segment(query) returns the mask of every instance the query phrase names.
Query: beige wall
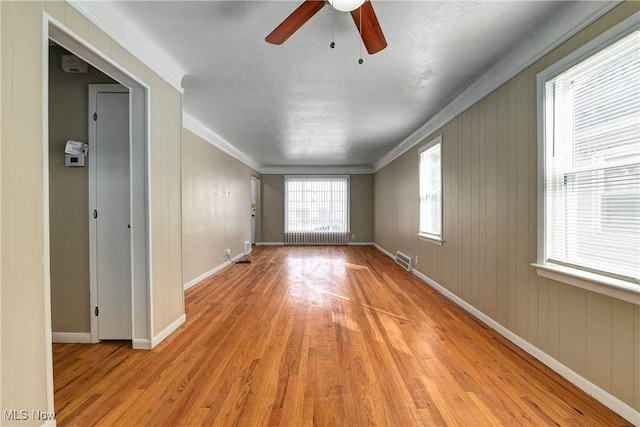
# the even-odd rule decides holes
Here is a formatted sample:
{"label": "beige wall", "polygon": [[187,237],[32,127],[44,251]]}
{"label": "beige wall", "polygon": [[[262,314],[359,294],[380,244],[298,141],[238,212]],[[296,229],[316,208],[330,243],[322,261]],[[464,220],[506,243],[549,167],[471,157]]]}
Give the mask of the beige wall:
{"label": "beige wall", "polygon": [[88,167],[70,168],[64,166],[65,157],[64,152],[66,140],[71,139],[88,143],[88,84],[93,83],[117,83],[112,79],[90,65],[88,73],[65,73],[61,67],[61,55],[66,55],[70,53],[58,45],[49,48],[49,172],[51,287],[52,331],[57,332],[90,332],[89,269],[89,232]]}
{"label": "beige wall", "polygon": [[640,411],[640,306],[632,304],[538,277],[529,263],[536,261],[537,225],[536,221],[537,195],[536,74],[639,9],[640,3],[627,1],[463,113],[423,142],[443,134],[444,204],[444,247],[416,238],[418,219],[418,149],[420,144],[376,173],[374,178],[375,242],[391,253],[400,250],[420,259],[415,268],[518,335],[635,409]]}
{"label": "beige wall", "polygon": [[[183,135],[183,246],[184,284],[225,263],[224,248],[230,248],[234,256],[242,253],[242,243],[251,238],[250,206],[250,181],[252,176],[260,177],[258,173],[191,132],[185,129]],[[229,195],[225,196],[225,191],[229,191]]]}
{"label": "beige wall", "polygon": [[373,175],[362,175],[358,174],[350,176],[350,222],[351,234],[355,236],[349,240],[352,242],[365,242],[369,243],[373,242]]}
{"label": "beige wall", "polygon": [[42,162],[45,154],[43,150],[42,101],[48,95],[42,93],[43,56],[42,11],[46,11],[150,87],[150,182],[152,301],[153,337],[183,315],[181,216],[181,94],[161,79],[65,2],[29,2],[1,2],[1,37],[2,145],[0,149],[1,168],[0,281],[1,321],[1,394],[0,409],[48,410],[48,400],[52,395],[46,368],[51,362],[46,343],[45,314],[47,276],[43,263],[44,248],[43,229],[45,224],[43,200],[48,189],[44,187]]}
{"label": "beige wall", "polygon": [[[350,238],[350,242],[359,243],[373,242],[373,175],[361,175],[350,175],[350,217],[351,233],[355,234],[355,238]],[[262,242],[283,242],[284,218],[284,175],[272,174],[262,176]]]}
{"label": "beige wall", "polygon": [[283,175],[264,175],[263,173],[262,178],[261,204],[262,208],[261,222],[262,236],[262,242],[268,242],[272,243],[283,242],[284,220],[284,182]]}

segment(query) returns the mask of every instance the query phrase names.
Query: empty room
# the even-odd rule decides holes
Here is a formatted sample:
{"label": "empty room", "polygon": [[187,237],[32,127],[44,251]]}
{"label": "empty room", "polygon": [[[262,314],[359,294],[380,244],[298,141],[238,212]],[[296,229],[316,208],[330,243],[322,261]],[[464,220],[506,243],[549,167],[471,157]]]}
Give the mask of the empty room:
{"label": "empty room", "polygon": [[574,426],[640,426],[640,1],[397,1],[393,0],[267,1],[45,1],[0,1],[0,425],[333,426]]}

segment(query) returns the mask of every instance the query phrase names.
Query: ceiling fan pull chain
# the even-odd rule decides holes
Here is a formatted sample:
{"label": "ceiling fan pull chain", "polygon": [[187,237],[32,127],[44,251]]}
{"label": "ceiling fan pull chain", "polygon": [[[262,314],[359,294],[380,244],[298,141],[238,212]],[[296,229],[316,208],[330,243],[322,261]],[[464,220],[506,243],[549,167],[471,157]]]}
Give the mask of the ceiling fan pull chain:
{"label": "ceiling fan pull chain", "polygon": [[359,10],[359,31],[360,35],[359,46],[360,57],[358,61],[359,65],[363,63],[362,54],[362,7],[360,7]]}
{"label": "ceiling fan pull chain", "polygon": [[332,34],[330,46],[332,49],[335,48],[334,35],[334,23],[335,9],[332,8],[332,12],[331,13],[332,16],[331,21],[332,19],[331,25],[332,23],[331,29],[332,31],[331,36]]}

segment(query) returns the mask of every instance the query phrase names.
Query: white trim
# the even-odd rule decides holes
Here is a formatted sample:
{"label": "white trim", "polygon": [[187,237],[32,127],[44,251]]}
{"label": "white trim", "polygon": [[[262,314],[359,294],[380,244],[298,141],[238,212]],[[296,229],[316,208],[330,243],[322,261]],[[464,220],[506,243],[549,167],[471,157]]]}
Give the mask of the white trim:
{"label": "white trim", "polygon": [[370,167],[348,166],[272,166],[274,167],[269,166],[260,168],[261,174],[280,174],[287,175],[285,174],[298,175],[303,174],[307,175],[346,174],[358,175],[367,174],[373,174],[374,170]]}
{"label": "white trim", "polygon": [[164,329],[157,335],[152,338],[151,343],[151,349],[155,348],[159,344],[175,331],[183,324],[185,323],[186,319],[186,315],[184,313]]}
{"label": "white trim", "polygon": [[[42,123],[41,159],[42,177],[42,224],[43,252],[42,256],[44,293],[43,295],[45,360],[46,402],[48,412],[53,412],[55,408],[54,396],[52,334],[51,285],[50,252],[50,233],[49,166],[49,95],[49,23],[48,16],[43,10],[42,15],[42,34],[41,44],[42,50],[41,54],[42,60],[41,69],[42,80],[41,85],[42,95],[41,99],[42,113],[41,119]],[[45,424],[50,423],[49,419]]]}
{"label": "white trim", "polygon": [[147,298],[147,318],[148,320],[147,337],[154,337],[153,284],[153,269],[151,263],[153,259],[153,241],[151,230],[153,230],[152,199],[151,183],[152,177],[152,155],[151,157],[152,148],[150,142],[152,137],[151,130],[151,114],[148,112],[151,104],[151,90],[147,89],[145,102],[146,108],[145,115],[146,121],[146,134],[145,159],[147,167],[145,176],[147,184],[145,188],[145,219],[147,223],[146,246],[147,244],[147,257],[148,261],[147,266],[148,293]]}
{"label": "white trim", "polygon": [[258,242],[257,241],[256,246],[284,246],[284,242]]}
{"label": "white trim", "polygon": [[377,244],[374,243],[375,248],[386,255],[392,259],[395,259],[395,255],[394,255],[390,252],[389,252],[382,247]]}
{"label": "white trim", "polygon": [[247,166],[257,171],[260,171],[261,165],[235,147],[225,139],[187,113],[183,113],[183,127],[225,153],[238,160]]}
{"label": "white trim", "polygon": [[185,283],[183,286],[184,291],[188,290],[202,281],[210,277],[230,264],[227,260],[225,263],[219,265],[197,277]]}
{"label": "white trim", "polygon": [[185,291],[189,289],[215,274],[225,268],[229,266],[234,262],[240,259],[246,255],[243,253],[241,253],[232,258],[231,257],[231,261],[228,260],[221,264],[208,271],[193,279],[184,284],[183,289]]}
{"label": "white trim", "polygon": [[114,31],[98,16],[92,12],[89,8],[80,1],[76,0],[67,0],[67,3],[79,12],[89,21],[95,25],[108,36],[119,44],[137,59],[145,65],[161,78],[181,93],[185,93],[180,83],[187,73],[169,60],[162,60],[161,56],[157,55],[153,55],[153,60],[142,52],[136,49],[121,36],[121,31]]}
{"label": "white trim", "polygon": [[564,266],[548,264],[540,264],[532,263],[531,266],[535,267],[538,275],[552,280],[604,295],[631,303],[636,305],[640,305],[640,285],[636,285],[632,283],[617,279]]}
{"label": "white trim", "polygon": [[374,243],[372,242],[348,242],[348,246],[374,246]]}
{"label": "white trim", "polygon": [[91,332],[76,332],[72,333],[66,332],[52,332],[52,339],[53,343],[72,343],[91,344]]}
{"label": "white trim", "polygon": [[[640,412],[597,386],[540,349],[517,335],[499,323],[422,273],[414,269],[413,274],[425,283],[437,291],[513,343],[589,395],[637,427],[640,427]],[[393,259],[393,255],[376,244],[376,248]]]}
{"label": "white trim", "polygon": [[[542,58],[570,38],[618,5],[619,1],[612,1],[605,4],[585,20],[576,26],[570,29],[560,38],[546,41],[547,47],[532,56],[527,58],[532,48],[525,46],[521,46],[511,52],[471,84],[451,102],[442,109],[427,122],[378,161],[373,168],[375,173],[414,147],[435,132],[453,120],[460,114],[472,106]],[[548,31],[541,30],[536,32],[536,37],[529,38],[526,43],[533,44],[538,42],[536,38],[548,37]],[[570,15],[574,10],[568,10],[563,14],[557,14],[554,18],[556,26],[563,21],[565,14]],[[554,25],[553,21],[548,25]]]}
{"label": "white trim", "polygon": [[132,342],[132,349],[139,350],[152,350],[152,341],[149,339],[133,339]]}
{"label": "white trim", "polygon": [[57,425],[57,423],[55,419],[49,419],[51,420],[46,420],[44,424],[42,424],[42,427],[56,427]]}
{"label": "white trim", "polygon": [[423,233],[417,233],[416,236],[421,240],[435,245],[442,246],[444,245],[445,241],[439,238],[432,237],[432,235],[428,235]]}

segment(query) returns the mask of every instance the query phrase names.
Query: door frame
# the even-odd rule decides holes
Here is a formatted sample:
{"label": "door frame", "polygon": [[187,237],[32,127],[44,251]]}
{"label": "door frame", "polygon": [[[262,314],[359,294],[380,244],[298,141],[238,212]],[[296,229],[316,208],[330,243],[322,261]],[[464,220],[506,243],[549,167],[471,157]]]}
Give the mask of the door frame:
{"label": "door frame", "polygon": [[252,235],[252,244],[257,244],[262,241],[261,234],[261,180],[259,177],[251,176],[251,186],[255,186],[255,200],[253,201],[255,205],[255,236]]}
{"label": "door frame", "polygon": [[[49,182],[48,86],[49,78],[48,43],[50,39],[117,81],[129,90],[129,106],[130,164],[131,262],[132,285],[131,289],[132,327],[132,347],[138,349],[152,349],[153,319],[152,304],[153,294],[150,262],[151,258],[151,246],[150,177],[150,88],[122,66],[103,54],[94,46],[47,13],[43,11],[42,58],[43,94],[48,94],[43,99],[43,157],[42,162],[43,176],[43,218],[45,281],[45,326],[48,332],[47,343],[51,345],[50,268],[49,237],[49,201],[48,194]],[[52,377],[52,367],[46,369]],[[52,359],[51,353],[47,358],[49,363]]]}
{"label": "door frame", "polygon": [[[121,84],[89,84],[88,97],[88,104],[89,154],[88,174],[89,178],[89,223],[90,261],[89,265],[90,279],[90,290],[89,313],[91,321],[91,327],[90,331],[91,343],[96,343],[100,341],[98,334],[99,322],[99,317],[93,312],[98,305],[98,288],[97,271],[98,267],[97,244],[97,225],[92,214],[98,203],[96,191],[97,179],[97,154],[96,149],[97,123],[93,118],[97,101],[98,93],[126,93],[130,99],[130,90]],[[130,299],[132,317],[131,321],[132,339],[135,322],[133,311],[133,265],[130,265],[129,276]],[[129,168],[130,174],[128,194],[131,207],[132,182],[131,177],[132,165],[131,158],[132,144],[131,137],[129,137]],[[129,249],[133,259],[133,242],[130,236]],[[128,127],[131,128],[131,117],[129,117]]]}

